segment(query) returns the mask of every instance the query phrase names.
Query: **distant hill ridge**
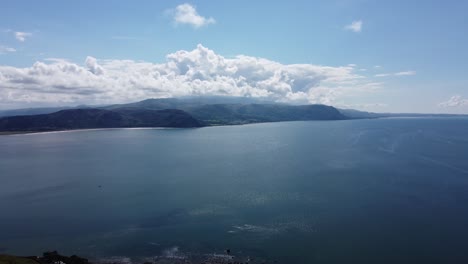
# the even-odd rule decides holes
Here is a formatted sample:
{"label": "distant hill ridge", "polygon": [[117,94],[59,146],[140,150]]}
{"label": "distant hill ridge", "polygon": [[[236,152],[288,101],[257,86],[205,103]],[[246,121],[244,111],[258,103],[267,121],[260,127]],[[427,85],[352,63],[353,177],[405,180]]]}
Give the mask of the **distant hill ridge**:
{"label": "distant hill ridge", "polygon": [[157,127],[178,127],[182,128],[195,127],[202,127],[201,123],[186,112],[177,109],[161,110],[131,109],[117,109],[113,110],[97,109],[68,109],[49,114],[45,114],[24,116],[16,116],[0,118],[0,131],[48,131],[78,129],[104,128]]}
{"label": "distant hill ridge", "polygon": [[[0,118],[0,131],[45,131],[79,129],[100,128],[147,127],[196,127],[218,125],[231,125],[264,122],[295,121],[302,120],[341,120],[349,119],[334,107],[323,105],[291,105],[275,103],[266,103],[253,99],[242,99],[230,98],[226,99],[220,98],[169,98],[165,99],[150,99],[134,103],[105,106],[97,108],[71,108],[63,110],[33,115],[25,115],[11,116]],[[42,109],[36,109],[39,113]],[[52,111],[57,109],[48,108]],[[20,109],[15,111],[22,112]]]}
{"label": "distant hill ridge", "polygon": [[164,99],[149,99],[135,103],[107,106],[106,109],[110,109],[126,107],[142,108],[153,110],[158,110],[170,108],[179,109],[185,111],[207,125],[228,125],[265,122],[293,121],[306,120],[342,120],[348,118],[333,107],[324,105],[292,105],[257,101],[253,99],[248,100],[247,102],[233,98],[226,100],[206,98],[187,99],[170,98]]}
{"label": "distant hill ridge", "polygon": [[89,106],[35,108],[0,111],[0,132],[46,131],[92,128],[155,127],[195,127],[219,125],[232,125],[265,122],[320,120],[330,120],[363,119],[389,117],[443,117],[466,116],[462,115],[445,114],[377,113],[367,112],[350,109],[340,109],[330,106],[316,104],[308,105],[292,105],[272,102],[253,98],[213,96],[149,99],[133,103],[91,107]]}

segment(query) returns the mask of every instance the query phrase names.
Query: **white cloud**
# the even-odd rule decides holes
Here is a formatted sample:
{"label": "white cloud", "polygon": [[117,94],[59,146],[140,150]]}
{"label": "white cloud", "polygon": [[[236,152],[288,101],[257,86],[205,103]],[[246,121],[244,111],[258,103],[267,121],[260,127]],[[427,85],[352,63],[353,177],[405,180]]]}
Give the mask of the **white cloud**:
{"label": "white cloud", "polygon": [[439,107],[459,107],[468,106],[468,99],[465,99],[463,98],[459,95],[453,95],[449,100],[439,103]]}
{"label": "white cloud", "polygon": [[18,41],[23,42],[29,37],[32,36],[32,33],[26,32],[14,32],[15,36],[15,37]]}
{"label": "white cloud", "polygon": [[401,71],[403,72],[389,73],[376,74],[373,76],[377,77],[381,77],[398,76],[409,76],[416,75],[416,71]]}
{"label": "white cloud", "polygon": [[355,73],[355,69],[348,66],[334,67],[309,64],[283,64],[262,58],[239,55],[233,58],[226,58],[199,44],[193,51],[181,50],[168,55],[165,62],[159,64],[129,60],[101,60],[88,56],[83,66],[63,59],[52,58],[34,63],[31,67],[19,68],[8,66],[0,66],[0,103],[24,107],[25,102],[36,104],[40,103],[71,104],[102,104],[135,101],[150,98],[173,97],[195,95],[213,95],[259,97],[284,102],[333,104],[343,96],[370,92],[380,88],[383,84],[373,82],[365,77]]}
{"label": "white cloud", "polygon": [[373,75],[376,77],[385,77],[390,76],[393,74],[386,73],[384,74],[379,74]]}
{"label": "white cloud", "polygon": [[199,28],[210,24],[214,24],[216,22],[214,18],[210,17],[209,18],[199,15],[197,11],[195,6],[194,6],[187,3],[179,5],[178,5],[172,13],[173,13],[173,18],[175,23],[178,24],[185,24],[193,26],[195,28]]}
{"label": "white cloud", "polygon": [[397,76],[407,76],[416,75],[416,72],[414,71],[405,71],[401,72],[398,72],[393,75]]}
{"label": "white cloud", "polygon": [[355,32],[361,32],[362,30],[363,23],[362,20],[356,20],[358,21],[354,21],[350,24],[345,26],[344,28],[347,30],[349,30]]}
{"label": "white cloud", "polygon": [[16,52],[16,49],[10,47],[2,46],[0,44],[0,54],[10,53],[12,52]]}
{"label": "white cloud", "polygon": [[100,75],[104,73],[104,70],[102,66],[101,66],[97,63],[97,59],[93,57],[89,56],[88,56],[85,61],[85,63],[89,71],[96,75]]}

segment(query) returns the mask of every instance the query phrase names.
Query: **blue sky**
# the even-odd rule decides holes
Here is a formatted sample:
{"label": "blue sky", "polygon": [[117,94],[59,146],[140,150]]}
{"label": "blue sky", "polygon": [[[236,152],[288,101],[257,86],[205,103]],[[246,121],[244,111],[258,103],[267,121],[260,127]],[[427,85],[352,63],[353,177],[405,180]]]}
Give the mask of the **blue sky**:
{"label": "blue sky", "polygon": [[377,1],[355,0],[317,1],[50,1],[7,1],[2,1],[0,12],[0,109],[35,106],[124,102],[152,97],[207,94],[268,97],[274,100],[298,103],[322,103],[379,112],[441,112],[468,113],[468,50],[468,33],[468,1]]}

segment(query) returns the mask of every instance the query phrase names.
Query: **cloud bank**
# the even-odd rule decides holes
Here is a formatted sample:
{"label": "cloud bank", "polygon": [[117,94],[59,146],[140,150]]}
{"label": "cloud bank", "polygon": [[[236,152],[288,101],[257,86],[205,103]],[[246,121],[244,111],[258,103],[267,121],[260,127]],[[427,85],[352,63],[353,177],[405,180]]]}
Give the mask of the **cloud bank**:
{"label": "cloud bank", "polygon": [[88,56],[83,65],[56,58],[36,62],[31,67],[20,68],[9,66],[0,66],[0,103],[4,105],[20,106],[24,107],[24,103],[59,104],[102,104],[135,101],[150,98],[156,98],[201,95],[211,95],[256,97],[285,102],[334,104],[341,96],[371,91],[380,87],[382,83],[376,83],[356,73],[354,68],[349,66],[334,67],[308,64],[283,64],[267,59],[241,55],[231,58],[226,58],[199,44],[194,50],[189,51],[181,50],[166,56],[166,61],[161,63],[127,60],[101,60]]}
{"label": "cloud bank", "polygon": [[175,23],[178,24],[185,24],[193,26],[195,28],[199,28],[210,24],[214,24],[216,22],[214,18],[211,17],[207,18],[200,15],[198,13],[195,7],[189,4],[185,3],[185,4],[178,5],[173,12],[173,18]]}

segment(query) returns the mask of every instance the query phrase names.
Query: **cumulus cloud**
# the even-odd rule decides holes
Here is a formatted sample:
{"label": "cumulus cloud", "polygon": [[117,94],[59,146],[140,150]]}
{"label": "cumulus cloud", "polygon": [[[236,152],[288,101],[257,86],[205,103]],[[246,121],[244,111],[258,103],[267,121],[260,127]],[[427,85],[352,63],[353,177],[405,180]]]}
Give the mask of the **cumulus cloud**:
{"label": "cumulus cloud", "polygon": [[362,30],[363,23],[362,20],[356,20],[358,21],[354,21],[350,24],[345,26],[344,28],[347,30],[349,30],[355,32],[361,32]]}
{"label": "cumulus cloud", "polygon": [[15,37],[18,41],[23,42],[29,37],[32,36],[32,33],[26,32],[14,32],[15,36]]}
{"label": "cumulus cloud", "polygon": [[179,5],[172,11],[173,15],[173,19],[176,24],[185,24],[193,26],[195,28],[199,28],[210,24],[214,24],[216,22],[214,18],[210,17],[209,18],[199,15],[197,11],[195,6],[186,3],[184,4]]}
{"label": "cumulus cloud", "polygon": [[189,51],[181,50],[166,56],[166,62],[156,63],[128,60],[102,60],[88,56],[83,65],[55,58],[37,62],[30,67],[22,68],[7,66],[0,66],[0,103],[20,105],[25,102],[53,103],[57,104],[74,103],[103,104],[136,101],[141,99],[198,95],[209,95],[259,97],[280,102],[313,103],[332,104],[342,96],[369,92],[381,87],[381,83],[373,82],[367,78],[356,73],[355,68],[348,66],[334,67],[309,64],[283,64],[263,58],[241,55],[231,58],[226,58],[199,44],[194,50]]}
{"label": "cumulus cloud", "polygon": [[468,106],[468,99],[465,99],[463,98],[459,95],[453,95],[449,100],[439,103],[439,107],[459,107]]}
{"label": "cumulus cloud", "polygon": [[380,77],[397,76],[409,76],[416,75],[416,71],[401,71],[403,72],[389,73],[385,73],[373,75],[376,77]]}
{"label": "cumulus cloud", "polygon": [[9,47],[5,46],[1,46],[0,44],[0,54],[10,53],[12,52],[16,52],[16,49]]}
{"label": "cumulus cloud", "polygon": [[97,63],[97,59],[93,57],[89,56],[88,56],[85,61],[85,65],[86,65],[89,71],[96,75],[100,75],[104,73],[104,70],[102,66],[101,66]]}

